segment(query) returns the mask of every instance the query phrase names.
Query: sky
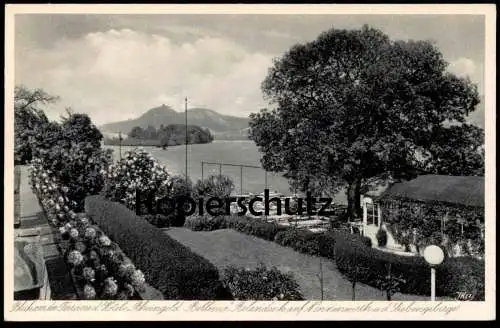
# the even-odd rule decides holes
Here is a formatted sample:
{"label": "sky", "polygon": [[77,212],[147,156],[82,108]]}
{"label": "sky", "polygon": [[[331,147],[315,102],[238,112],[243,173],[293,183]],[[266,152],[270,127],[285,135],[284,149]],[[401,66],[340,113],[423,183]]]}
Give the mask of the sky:
{"label": "sky", "polygon": [[485,40],[484,17],[472,15],[238,15],[220,14],[214,15],[170,14],[145,15],[67,14],[17,14],[15,18],[15,84],[23,84],[29,88],[42,88],[50,94],[60,97],[59,103],[46,108],[49,118],[56,119],[65,112],[65,108],[70,107],[76,112],[87,112],[97,125],[138,117],[150,108],[165,104],[178,111],[184,110],[184,97],[188,97],[189,107],[206,107],[226,115],[245,116],[269,105],[262,97],[260,87],[274,58],[279,57],[294,44],[312,41],[322,32],[331,28],[358,29],[364,24],[380,29],[395,40],[433,40],[450,64],[447,69],[461,76],[469,76],[478,86],[480,94],[484,92],[484,58]]}

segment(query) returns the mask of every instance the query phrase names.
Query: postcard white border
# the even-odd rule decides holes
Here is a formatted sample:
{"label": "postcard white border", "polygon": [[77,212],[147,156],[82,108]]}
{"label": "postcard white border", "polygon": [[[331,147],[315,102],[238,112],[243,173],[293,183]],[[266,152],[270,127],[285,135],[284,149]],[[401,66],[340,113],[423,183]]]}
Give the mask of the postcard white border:
{"label": "postcard white border", "polygon": [[[495,268],[496,233],[496,47],[496,5],[441,5],[437,4],[425,5],[290,5],[182,5],[176,4],[160,5],[59,4],[21,5],[7,4],[5,8],[5,134],[4,152],[5,156],[4,170],[5,174],[4,189],[5,204],[4,209],[4,273],[4,305],[5,321],[106,321],[193,320],[219,320],[229,321],[252,320],[464,320],[490,320],[496,318],[495,306],[496,274]],[[383,308],[400,302],[322,302],[322,306],[343,306],[344,310],[324,312],[291,311],[260,312],[216,311],[214,307],[236,306],[235,302],[216,302],[211,311],[198,311],[190,310],[194,302],[182,302],[178,311],[167,311],[160,314],[149,311],[127,311],[123,310],[105,311],[73,311],[63,310],[71,304],[75,306],[97,306],[99,301],[75,301],[63,306],[61,301],[37,301],[32,305],[39,308],[59,309],[55,311],[45,310],[13,311],[13,255],[13,115],[14,56],[14,14],[25,14],[48,13],[129,14],[297,14],[305,15],[326,14],[336,15],[341,14],[371,15],[390,14],[404,15],[431,14],[444,14],[485,15],[485,107],[486,193],[486,300],[482,302],[450,302],[440,303],[449,307],[458,306],[457,310],[447,314],[437,311],[429,311],[424,314],[416,311],[393,311]],[[414,308],[434,307],[440,302],[402,302],[406,305],[412,303]],[[175,305],[176,301],[162,301],[148,304],[162,307]],[[377,312],[352,309],[364,305],[371,309],[378,308]],[[289,307],[297,307],[298,302],[290,302]],[[273,302],[255,302],[262,306]],[[132,307],[134,303],[128,300],[126,306]],[[114,302],[116,307],[121,302]]]}

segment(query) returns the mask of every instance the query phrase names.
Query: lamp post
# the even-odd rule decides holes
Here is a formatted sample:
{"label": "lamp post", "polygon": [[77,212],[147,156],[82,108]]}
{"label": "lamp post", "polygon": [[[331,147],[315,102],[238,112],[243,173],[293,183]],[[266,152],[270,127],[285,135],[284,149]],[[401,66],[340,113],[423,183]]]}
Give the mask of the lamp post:
{"label": "lamp post", "polygon": [[119,135],[119,158],[121,162],[122,156],[122,139],[123,141],[122,135],[120,130]]}
{"label": "lamp post", "polygon": [[431,301],[435,301],[435,294],[436,286],[435,282],[436,278],[436,267],[442,263],[444,259],[444,253],[442,249],[438,246],[434,245],[429,245],[424,250],[424,259],[430,264],[431,270]]}

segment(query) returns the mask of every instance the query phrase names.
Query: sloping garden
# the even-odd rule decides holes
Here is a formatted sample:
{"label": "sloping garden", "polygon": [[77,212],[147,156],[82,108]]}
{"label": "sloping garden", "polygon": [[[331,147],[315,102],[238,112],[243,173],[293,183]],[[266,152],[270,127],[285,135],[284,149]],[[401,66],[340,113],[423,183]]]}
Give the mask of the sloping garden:
{"label": "sloping garden", "polygon": [[[37,146],[31,162],[31,177],[32,187],[54,229],[58,229],[60,236],[59,244],[81,299],[182,299],[297,300],[307,298],[344,299],[354,298],[357,292],[363,299],[380,299],[382,294],[387,299],[406,299],[402,294],[428,296],[430,283],[427,263],[420,257],[405,257],[372,249],[370,239],[344,232],[334,225],[328,232],[316,233],[244,216],[233,215],[197,216],[185,217],[186,209],[163,200],[205,197],[213,196],[222,199],[231,195],[234,187],[229,179],[223,176],[210,177],[194,184],[179,176],[173,176],[147,152],[139,149],[128,153],[118,162],[112,163],[110,154],[100,148],[102,136],[85,114],[71,114],[61,123],[51,122],[44,124],[37,135]],[[484,299],[484,262],[468,257],[448,258],[438,269],[437,295],[452,298],[460,292],[472,293],[478,301]],[[305,263],[317,263],[318,256],[324,259],[321,270],[305,268]],[[171,226],[184,228],[165,233],[161,229]],[[221,264],[229,256],[234,257],[229,266]],[[239,249],[246,249],[238,256],[235,251]],[[229,253],[219,250],[233,248]]]}

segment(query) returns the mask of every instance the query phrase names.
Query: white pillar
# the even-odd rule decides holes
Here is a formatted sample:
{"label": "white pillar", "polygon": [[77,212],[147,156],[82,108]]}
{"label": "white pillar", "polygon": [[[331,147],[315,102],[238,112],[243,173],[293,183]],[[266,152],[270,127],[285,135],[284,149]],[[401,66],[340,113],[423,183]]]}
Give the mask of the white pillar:
{"label": "white pillar", "polygon": [[436,271],[434,267],[431,267],[431,301],[435,301],[435,290],[436,288],[435,283]]}
{"label": "white pillar", "polygon": [[378,218],[378,228],[380,228],[382,223],[381,221],[382,219],[382,210],[380,204],[377,204],[377,208],[378,212],[377,214]]}
{"label": "white pillar", "polygon": [[367,204],[366,199],[363,199],[363,225],[366,226],[367,224]]}

